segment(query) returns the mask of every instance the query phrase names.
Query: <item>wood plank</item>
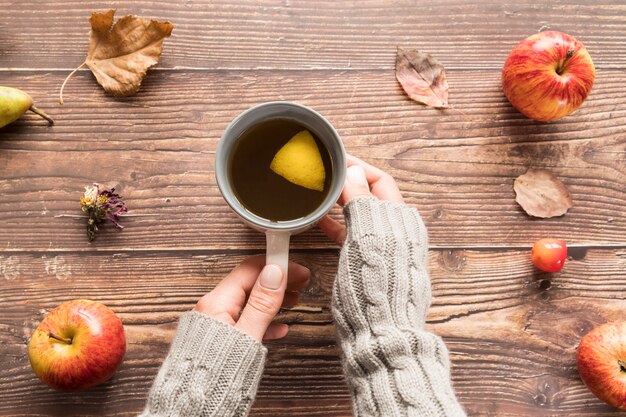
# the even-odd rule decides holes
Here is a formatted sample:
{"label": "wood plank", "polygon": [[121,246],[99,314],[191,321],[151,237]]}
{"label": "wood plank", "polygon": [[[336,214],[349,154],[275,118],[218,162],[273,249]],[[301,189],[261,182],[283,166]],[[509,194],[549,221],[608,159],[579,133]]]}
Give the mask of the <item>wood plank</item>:
{"label": "wood plank", "polygon": [[[0,321],[0,355],[4,364],[0,380],[0,415],[55,415],[80,416],[101,414],[132,415],[141,409],[152,379],[168,349],[179,315],[190,309],[198,298],[212,287],[246,255],[235,252],[194,251],[137,251],[129,253],[27,252],[0,255],[0,271],[5,271],[0,296],[3,312]],[[451,352],[454,386],[469,415],[494,416],[542,415],[561,416],[616,416],[620,414],[593,397],[577,376],[574,354],[577,343],[586,332],[604,321],[621,319],[626,306],[625,271],[626,249],[576,249],[560,274],[543,274],[532,270],[526,250],[432,250],[429,259],[434,299],[427,327],[444,338]],[[328,308],[337,255],[334,251],[300,251],[292,257],[313,270],[312,284],[303,294],[303,305],[323,307],[320,313],[291,312],[282,314],[282,321],[291,323],[291,333],[284,341],[272,343],[264,378],[252,416],[350,416],[349,396],[341,378],[340,354]],[[27,358],[27,341],[46,311],[66,300],[83,297],[95,298],[114,308],[125,324],[129,349],[123,366],[110,383],[80,394],[62,394],[45,388],[32,374]],[[8,263],[19,273],[6,276]]]}
{"label": "wood plank", "polygon": [[[509,105],[501,91],[498,71],[454,71],[449,74],[452,102],[457,108],[443,112],[425,108],[405,98],[391,72],[262,71],[252,74],[224,71],[153,72],[138,96],[122,101],[105,96],[89,74],[78,74],[67,91],[67,105],[58,107],[53,96],[64,75],[58,72],[8,72],[6,84],[17,85],[33,93],[38,104],[58,120],[52,128],[30,115],[0,131],[0,247],[5,251],[38,250],[107,250],[161,248],[198,249],[260,249],[264,238],[246,228],[227,207],[216,188],[213,167],[214,150],[223,130],[238,113],[255,104],[275,99],[300,101],[321,111],[339,130],[349,151],[390,172],[398,181],[408,203],[419,208],[430,230],[431,245],[439,247],[527,247],[537,238],[552,235],[565,239],[569,244],[624,245],[626,232],[626,93],[622,71],[599,71],[597,84],[588,101],[572,115],[557,123],[537,123],[524,118]],[[565,217],[533,221],[514,203],[513,180],[530,166],[552,169],[573,193],[574,207]],[[64,216],[81,215],[77,202],[84,186],[94,181],[118,186],[134,216],[124,219],[125,231],[104,230],[93,245],[86,244],[83,220]],[[295,237],[294,248],[327,248],[331,243],[317,230]]]}
{"label": "wood plank", "polygon": [[396,45],[416,48],[432,53],[448,68],[501,68],[510,50],[521,40],[543,28],[567,32],[579,38],[588,48],[598,68],[622,68],[626,66],[626,44],[622,41],[626,28],[626,5],[621,1],[555,1],[540,3],[529,0],[500,2],[451,0],[423,3],[407,0],[388,2],[380,0],[341,1],[323,0],[312,2],[304,0],[234,0],[173,2],[169,1],[105,1],[53,0],[46,1],[24,0],[19,2],[0,1],[4,19],[0,38],[1,66],[7,68],[74,68],[84,60],[88,45],[88,18],[92,11],[104,11],[116,6],[119,15],[134,14],[173,22],[176,27],[166,45],[160,68],[239,68],[243,69],[328,68],[338,69],[363,68],[394,68]]}
{"label": "wood plank", "polygon": [[[391,1],[220,0],[83,2],[76,0],[0,1],[3,16],[0,33],[0,84],[24,88],[58,121],[52,128],[31,115],[0,131],[0,415],[39,416],[136,415],[143,405],[152,380],[167,352],[179,316],[247,255],[263,252],[263,236],[246,228],[226,207],[215,185],[213,159],[220,133],[239,112],[255,104],[276,99],[297,101],[315,107],[338,128],[349,151],[393,174],[410,204],[419,208],[429,228],[431,251],[429,257],[434,299],[427,327],[444,338],[451,352],[453,385],[469,415],[502,417],[531,415],[609,417],[623,414],[597,400],[578,378],[574,356],[577,343],[588,330],[605,321],[623,319],[626,303],[626,87],[624,81],[626,62],[626,4],[622,1],[554,1],[541,4],[528,0],[510,2],[443,0],[426,4],[409,0]],[[342,379],[339,348],[328,308],[338,249],[316,229],[294,237],[292,258],[313,269],[313,282],[303,295],[302,304],[322,311],[287,311],[279,318],[292,326],[287,339],[270,344],[270,356],[252,415],[271,417],[351,416],[350,398]],[[114,308],[124,321],[129,344],[126,360],[112,382],[83,393],[65,394],[49,390],[34,377],[27,360],[27,340],[46,312],[67,299],[92,297]],[[547,124],[528,121],[509,106],[500,89],[500,69],[513,45],[542,27],[572,33],[587,45],[598,70],[594,91],[581,109],[561,122]],[[172,21],[176,26],[157,69],[151,70],[138,96],[118,101],[105,95],[87,70],[81,70],[66,88],[66,106],[56,105],[58,88],[69,70],[83,61],[87,48],[88,17],[93,10],[108,10],[114,2],[120,16],[130,13]],[[454,109],[441,112],[412,103],[403,94],[393,76],[396,45],[430,51],[446,66]],[[531,220],[515,205],[511,182],[528,167],[550,168],[566,183],[574,197],[574,208],[561,219]],[[87,245],[77,202],[83,186],[95,181],[118,186],[132,210],[123,233],[106,227],[94,244]],[[530,265],[528,248],[537,237],[556,236],[568,241],[570,258],[560,274],[541,274]]]}

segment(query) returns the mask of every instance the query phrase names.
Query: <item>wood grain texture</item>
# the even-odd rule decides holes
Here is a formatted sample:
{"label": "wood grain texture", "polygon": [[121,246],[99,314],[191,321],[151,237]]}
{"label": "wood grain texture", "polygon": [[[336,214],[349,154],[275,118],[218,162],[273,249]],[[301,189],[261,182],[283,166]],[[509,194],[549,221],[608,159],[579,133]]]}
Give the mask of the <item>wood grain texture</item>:
{"label": "wood grain texture", "polygon": [[[11,73],[11,80],[34,94],[39,106],[58,119],[52,128],[31,115],[0,131],[0,223],[0,247],[9,250],[36,249],[79,250],[162,247],[196,249],[261,248],[264,237],[247,229],[230,211],[217,190],[213,169],[215,147],[224,128],[240,111],[260,102],[275,99],[296,100],[320,110],[338,129],[348,151],[390,172],[397,180],[409,204],[418,207],[428,224],[432,246],[530,246],[533,240],[550,233],[567,240],[569,244],[614,245],[626,242],[626,121],[626,89],[621,71],[602,71],[592,95],[576,113],[560,122],[549,124],[530,122],[510,107],[499,87],[499,71],[454,71],[449,74],[454,109],[442,113],[407,100],[390,71],[331,73],[323,71],[254,73],[185,71],[152,73],[138,97],[119,101],[106,96],[88,73],[77,75],[67,93],[65,106],[58,106],[50,96],[61,82],[62,73]],[[574,197],[574,208],[564,217],[535,221],[526,216],[514,201],[513,180],[530,167],[552,169],[564,182]],[[118,186],[132,213],[145,216],[124,218],[127,228],[121,233],[112,229],[102,232],[93,246],[85,245],[84,223],[79,219],[58,216],[80,215],[78,201],[84,186],[94,181]],[[316,230],[295,238],[296,247],[328,247],[329,241]]]}
{"label": "wood grain texture", "polygon": [[626,63],[626,44],[622,41],[626,28],[626,5],[621,1],[563,1],[539,2],[527,0],[513,2],[448,0],[425,3],[411,0],[389,1],[282,0],[156,1],[99,1],[61,0],[47,1],[24,0],[18,1],[0,1],[3,17],[0,45],[2,66],[10,68],[74,68],[84,61],[88,44],[88,18],[93,10],[103,11],[115,7],[120,15],[131,14],[171,21],[175,26],[172,37],[166,41],[160,68],[249,69],[300,69],[323,68],[331,69],[394,68],[396,46],[412,47],[434,54],[448,68],[479,68],[500,69],[511,49],[521,40],[543,28],[563,31],[577,37],[587,46],[598,68],[623,68]]}
{"label": "wood grain texture", "polygon": [[[4,302],[0,325],[0,356],[4,359],[0,385],[0,415],[132,415],[141,409],[152,379],[168,349],[178,318],[247,255],[207,251],[179,252],[146,251],[130,253],[23,253],[0,257],[0,271],[7,271],[7,264],[19,265],[18,271],[0,285],[0,297]],[[608,416],[619,415],[594,398],[581,382],[576,371],[574,353],[579,339],[596,324],[620,318],[626,305],[626,290],[622,285],[626,250],[576,249],[560,275],[536,273],[530,264],[527,251],[434,250],[429,257],[434,300],[427,328],[443,336],[451,352],[453,380],[461,401],[471,415],[492,416],[536,415],[581,416]],[[321,312],[283,312],[279,319],[292,325],[288,339],[271,344],[266,371],[252,415],[350,416],[349,396],[342,380],[339,353],[328,305],[337,262],[336,253],[315,251],[298,252],[291,258],[313,270],[311,284],[303,293],[302,305],[322,308]],[[129,349],[123,366],[111,382],[78,395],[57,393],[46,388],[32,375],[27,358],[27,341],[45,313],[67,299],[92,298],[110,305],[124,321]]]}
{"label": "wood grain texture", "polygon": [[[246,256],[263,252],[263,236],[245,227],[222,201],[214,179],[214,152],[225,126],[242,111],[265,100],[292,100],[311,106],[328,118],[339,131],[349,152],[386,170],[395,177],[408,203],[418,208],[428,225],[431,250],[429,260],[434,298],[427,327],[444,338],[451,354],[454,387],[469,416],[505,417],[532,416],[612,417],[624,414],[601,403],[587,390],[577,375],[574,356],[578,340],[598,323],[623,319],[626,303],[626,5],[623,1],[459,1],[216,0],[156,1],[0,0],[0,84],[25,89],[57,122],[52,128],[31,114],[0,130],[0,416],[134,416],[143,406],[150,384],[170,346],[178,318]],[[269,345],[270,355],[252,415],[267,417],[350,417],[350,397],[342,379],[340,355],[328,306],[339,249],[315,229],[293,238],[292,258],[312,269],[313,280],[301,302],[314,311],[285,311],[278,318],[292,326],[287,339]],[[123,319],[129,344],[126,360],[112,381],[81,394],[63,394],[48,389],[34,377],[27,359],[27,341],[46,312],[67,300],[87,297],[109,304]],[[587,46],[598,71],[593,91],[581,108],[560,122],[546,124],[527,120],[509,105],[500,88],[500,69],[513,45],[543,27],[573,34]],[[117,7],[119,16],[131,13],[173,22],[176,26],[157,68],[150,71],[137,96],[119,101],[106,95],[86,69],[79,71],[66,87],[64,107],[57,104],[58,89],[68,72],[84,60],[88,43],[88,17],[92,11]],[[452,109],[442,112],[408,101],[395,79],[393,69],[397,45],[431,52],[446,66]],[[550,169],[567,184],[575,205],[565,217],[540,220],[528,218],[514,202],[513,180],[529,167]],[[124,232],[107,226],[89,246],[78,202],[84,186],[94,181],[118,186],[133,215],[123,219]],[[568,242],[570,258],[560,274],[541,274],[530,266],[529,249],[535,239],[550,235]]]}

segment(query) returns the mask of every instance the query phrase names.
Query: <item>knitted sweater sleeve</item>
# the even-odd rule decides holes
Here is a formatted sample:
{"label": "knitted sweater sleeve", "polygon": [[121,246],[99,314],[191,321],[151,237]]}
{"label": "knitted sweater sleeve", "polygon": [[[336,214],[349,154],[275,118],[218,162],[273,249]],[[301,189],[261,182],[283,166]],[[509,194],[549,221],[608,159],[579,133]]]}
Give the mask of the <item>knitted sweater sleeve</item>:
{"label": "knitted sweater sleeve", "polygon": [[347,236],[340,256],[338,273],[333,290],[332,312],[336,322],[339,340],[344,354],[344,371],[352,396],[355,416],[363,417],[421,416],[462,416],[466,415],[455,397],[451,382],[447,350],[441,338],[425,330],[424,326],[431,299],[430,283],[427,270],[427,256],[428,244],[426,228],[417,211],[404,205],[369,197],[356,199],[347,204],[344,210],[347,228]]}
{"label": "knitted sweater sleeve", "polygon": [[229,325],[198,312],[188,312],[181,317],[171,349],[156,377],[149,395],[146,407],[140,417],[193,417],[197,416],[226,417],[246,417],[254,399],[263,370],[267,350],[256,340]]}

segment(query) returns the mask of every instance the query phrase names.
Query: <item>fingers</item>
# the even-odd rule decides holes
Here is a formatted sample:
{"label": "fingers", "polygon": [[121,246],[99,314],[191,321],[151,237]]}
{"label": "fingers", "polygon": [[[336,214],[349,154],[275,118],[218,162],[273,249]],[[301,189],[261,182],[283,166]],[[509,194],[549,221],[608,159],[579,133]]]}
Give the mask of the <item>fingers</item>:
{"label": "fingers", "polygon": [[263,341],[271,340],[275,340],[280,339],[286,336],[288,332],[288,325],[280,323],[271,323],[263,336]]}
{"label": "fingers", "polygon": [[318,227],[332,240],[336,242],[341,245],[345,239],[346,235],[346,228],[340,223],[328,216],[324,216],[318,223]]}
{"label": "fingers", "polygon": [[256,280],[262,267],[263,256],[254,256],[246,259],[236,267],[210,292],[202,297],[194,309],[213,317],[221,314],[226,313],[232,318],[233,322],[237,319],[245,301],[249,290],[247,281],[251,279]]}
{"label": "fingers", "polygon": [[261,272],[256,283],[253,287],[247,302],[235,326],[237,328],[254,338],[261,341],[266,331],[279,311],[282,304],[286,288],[286,280],[283,271],[276,265],[269,265],[265,266]]}
{"label": "fingers", "polygon": [[[195,309],[211,316],[226,312],[235,320],[239,319],[239,314],[245,303],[248,295],[254,286],[261,271],[265,264],[265,256],[261,255],[256,255],[248,258],[235,268],[216,286],[214,290],[204,296],[196,305]],[[310,277],[310,273],[309,269],[294,262],[289,263],[288,291],[297,291],[303,289],[308,285]]]}
{"label": "fingers", "polygon": [[294,262],[289,262],[289,278],[285,279],[283,271],[276,265],[265,265],[265,256],[259,255],[248,258],[235,268],[217,285],[215,289],[201,298],[194,309],[215,318],[232,325],[258,340],[268,340],[282,338],[287,334],[287,325],[274,323],[272,321],[281,308],[289,308],[298,304],[300,297],[299,291],[305,288],[309,283],[311,270]]}
{"label": "fingers", "polygon": [[404,202],[403,198],[393,177],[381,170],[349,154],[347,157],[348,172],[346,184],[344,190],[348,187],[348,193],[342,193],[338,203],[342,205],[359,195],[352,195],[351,191],[354,187],[348,184],[350,177],[349,178],[350,169],[354,166],[359,166],[363,169],[370,193],[382,200],[394,201],[400,203]]}
{"label": "fingers", "polygon": [[379,180],[371,184],[371,190],[372,194],[382,200],[392,201],[403,204],[404,200],[396,183],[394,179],[389,175],[385,173]]}
{"label": "fingers", "polygon": [[[403,203],[403,198],[395,181],[390,175],[379,169],[351,155],[347,155],[347,165],[346,180],[340,197],[338,202],[342,207],[348,202],[358,197],[369,196],[374,196],[380,199]],[[323,232],[331,239],[341,245],[345,239],[346,235],[346,227],[328,216],[324,216],[319,222],[318,225]]]}
{"label": "fingers", "polygon": [[297,291],[301,290],[305,288],[309,285],[310,280],[311,272],[307,267],[301,265],[294,262],[289,262],[288,271],[287,287],[286,290],[289,291]]}
{"label": "fingers", "polygon": [[351,165],[347,170],[346,181],[340,198],[345,204],[355,198],[365,196],[371,196],[370,187],[367,180],[365,172],[362,166],[358,165]]}
{"label": "fingers", "polygon": [[299,303],[300,299],[300,293],[296,292],[286,292],[284,296],[281,308],[290,308],[295,306]]}
{"label": "fingers", "polygon": [[[219,283],[215,290],[224,288],[227,289],[234,286],[241,287],[247,295],[254,286],[261,271],[265,265],[265,255],[255,255],[244,260],[240,265],[233,269],[229,275]],[[288,271],[288,281],[289,283],[288,290],[292,291],[306,287],[310,277],[310,272],[308,268],[294,262],[289,262]]]}
{"label": "fingers", "polygon": [[[197,303],[194,310],[204,313],[214,318],[218,318],[231,324],[235,323],[246,297],[245,292],[240,288],[228,288],[228,290],[222,288],[222,292],[218,290],[219,284],[215,289],[203,296]],[[225,296],[219,295],[224,293]]]}
{"label": "fingers", "polygon": [[[263,341],[270,340],[275,340],[280,339],[286,336],[288,332],[288,326],[287,324],[272,322],[269,326],[265,332],[263,336]],[[286,292],[284,296],[283,301],[281,308],[290,308],[295,306],[299,303],[300,299],[300,292]]]}

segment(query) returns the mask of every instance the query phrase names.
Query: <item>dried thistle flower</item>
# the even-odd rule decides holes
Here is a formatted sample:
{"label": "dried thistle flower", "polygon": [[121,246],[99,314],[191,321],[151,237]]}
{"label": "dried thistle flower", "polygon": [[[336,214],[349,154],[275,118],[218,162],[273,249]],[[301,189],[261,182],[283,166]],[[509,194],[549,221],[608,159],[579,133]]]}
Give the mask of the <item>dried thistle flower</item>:
{"label": "dried thistle flower", "polygon": [[82,211],[87,213],[89,217],[87,223],[87,234],[89,241],[93,241],[99,226],[107,219],[114,223],[117,228],[123,229],[123,227],[119,222],[119,217],[123,215],[127,210],[125,203],[120,195],[114,192],[116,188],[106,189],[97,183],[93,183],[93,185],[85,187],[84,197],[80,198],[80,203]]}

